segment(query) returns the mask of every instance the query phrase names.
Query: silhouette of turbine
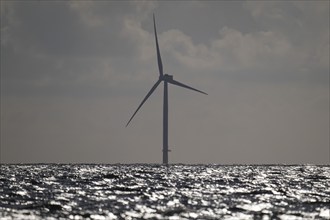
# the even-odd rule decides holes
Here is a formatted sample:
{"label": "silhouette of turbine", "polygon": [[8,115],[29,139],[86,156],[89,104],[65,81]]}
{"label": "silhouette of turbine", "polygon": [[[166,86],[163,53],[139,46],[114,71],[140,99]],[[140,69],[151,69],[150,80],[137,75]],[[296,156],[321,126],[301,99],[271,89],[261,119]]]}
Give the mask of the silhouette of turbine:
{"label": "silhouette of turbine", "polygon": [[168,165],[168,151],[169,153],[168,146],[168,83],[181,87],[196,91],[207,95],[207,93],[191,87],[175,80],[174,80],[172,75],[164,74],[163,73],[163,67],[159,48],[157,34],[154,13],[153,15],[154,29],[156,45],[157,54],[157,58],[159,71],[159,78],[158,80],[147,94],[143,100],[129,120],[125,127],[127,127],[131,121],[138,111],[153,92],[162,81],[164,82],[164,87],[163,108],[163,164]]}

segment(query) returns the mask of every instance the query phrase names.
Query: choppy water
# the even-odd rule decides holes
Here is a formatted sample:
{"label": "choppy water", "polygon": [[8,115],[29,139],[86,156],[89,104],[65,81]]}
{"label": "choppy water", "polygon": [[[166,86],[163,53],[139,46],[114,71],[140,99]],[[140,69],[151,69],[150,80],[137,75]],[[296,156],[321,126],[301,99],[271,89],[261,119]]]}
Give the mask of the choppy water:
{"label": "choppy water", "polygon": [[43,219],[47,218],[84,219],[88,218],[93,219],[330,219],[330,166],[318,166],[308,165],[286,166],[279,165],[265,166],[250,166],[246,165],[234,166],[212,165],[171,165],[168,174],[166,167],[159,165],[91,165],[86,164],[72,165],[41,164],[37,165],[1,165],[0,171],[0,219]]}

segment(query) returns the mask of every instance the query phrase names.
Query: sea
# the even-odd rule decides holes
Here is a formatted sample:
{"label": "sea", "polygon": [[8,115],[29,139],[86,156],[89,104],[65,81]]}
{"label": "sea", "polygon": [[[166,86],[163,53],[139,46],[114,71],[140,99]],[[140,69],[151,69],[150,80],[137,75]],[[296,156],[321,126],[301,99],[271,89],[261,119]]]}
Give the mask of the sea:
{"label": "sea", "polygon": [[148,219],[263,219],[330,219],[330,165],[217,165],[213,164],[201,165],[172,164],[168,166],[156,164],[1,164],[0,171],[0,219]]}

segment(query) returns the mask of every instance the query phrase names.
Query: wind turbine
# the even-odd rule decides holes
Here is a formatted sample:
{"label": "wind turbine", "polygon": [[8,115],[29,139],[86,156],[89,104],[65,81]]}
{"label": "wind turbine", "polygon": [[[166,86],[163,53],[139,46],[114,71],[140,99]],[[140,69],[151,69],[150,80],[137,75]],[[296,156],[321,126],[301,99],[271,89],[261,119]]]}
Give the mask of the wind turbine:
{"label": "wind turbine", "polygon": [[168,146],[168,84],[172,84],[177,86],[196,91],[203,94],[207,95],[207,93],[191,87],[175,80],[174,80],[172,75],[166,74],[163,73],[163,67],[159,48],[157,34],[154,13],[153,15],[154,29],[155,39],[156,43],[157,57],[159,72],[159,78],[158,80],[147,94],[143,100],[129,120],[125,127],[127,127],[131,121],[138,111],[149,97],[154,91],[161,82],[164,82],[164,86],[163,107],[163,164],[168,165],[168,151],[169,153]]}

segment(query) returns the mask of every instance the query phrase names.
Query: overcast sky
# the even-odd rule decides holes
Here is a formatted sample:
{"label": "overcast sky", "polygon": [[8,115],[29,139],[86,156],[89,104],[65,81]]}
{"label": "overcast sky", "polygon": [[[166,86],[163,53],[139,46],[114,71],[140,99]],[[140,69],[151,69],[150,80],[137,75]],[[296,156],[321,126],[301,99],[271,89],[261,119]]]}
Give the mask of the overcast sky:
{"label": "overcast sky", "polygon": [[1,163],[34,163],[45,162],[68,163],[162,163],[162,89],[161,85],[140,110],[127,129],[125,124],[158,78],[158,71],[151,13],[155,13],[161,54],[165,73],[173,75],[175,79],[207,92],[208,96],[174,86],[169,86],[169,147],[172,151],[169,155],[169,163],[207,163],[228,164],[295,163],[330,164],[329,143],[329,1],[158,1],[1,1]]}

